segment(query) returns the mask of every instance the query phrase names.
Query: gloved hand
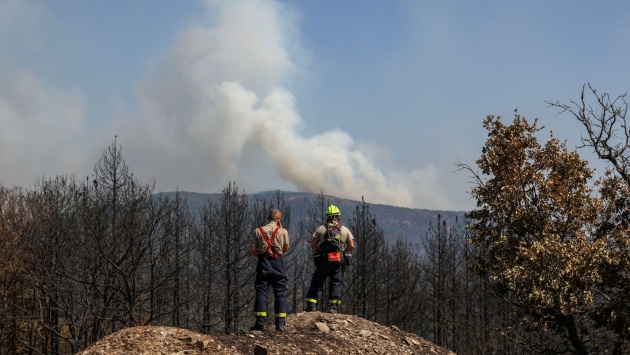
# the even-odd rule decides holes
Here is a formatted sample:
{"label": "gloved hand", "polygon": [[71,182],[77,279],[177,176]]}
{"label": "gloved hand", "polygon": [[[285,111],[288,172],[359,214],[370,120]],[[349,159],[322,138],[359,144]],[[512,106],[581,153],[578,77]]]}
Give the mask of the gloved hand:
{"label": "gloved hand", "polygon": [[352,263],[352,254],[348,252],[344,252],[344,262],[346,266],[350,266]]}

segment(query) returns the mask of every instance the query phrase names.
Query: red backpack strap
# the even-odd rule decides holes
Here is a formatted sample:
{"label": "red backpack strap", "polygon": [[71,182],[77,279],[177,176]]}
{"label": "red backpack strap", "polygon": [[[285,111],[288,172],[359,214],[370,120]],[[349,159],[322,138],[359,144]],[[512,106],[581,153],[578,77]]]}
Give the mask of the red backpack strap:
{"label": "red backpack strap", "polygon": [[278,254],[272,249],[272,244],[278,231],[281,227],[279,225],[274,231],[270,239],[268,238],[266,233],[261,226],[259,230],[262,236],[266,242],[267,243],[267,247],[263,255],[266,255],[270,250],[275,260],[276,259],[278,258]]}

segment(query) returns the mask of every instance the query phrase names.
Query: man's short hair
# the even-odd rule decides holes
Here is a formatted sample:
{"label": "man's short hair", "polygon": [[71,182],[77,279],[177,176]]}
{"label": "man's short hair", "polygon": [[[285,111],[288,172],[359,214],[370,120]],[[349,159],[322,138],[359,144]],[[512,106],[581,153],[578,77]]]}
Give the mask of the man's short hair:
{"label": "man's short hair", "polygon": [[281,215],[280,211],[276,209],[272,209],[269,214],[268,216],[268,220],[271,221],[276,221],[281,219]]}

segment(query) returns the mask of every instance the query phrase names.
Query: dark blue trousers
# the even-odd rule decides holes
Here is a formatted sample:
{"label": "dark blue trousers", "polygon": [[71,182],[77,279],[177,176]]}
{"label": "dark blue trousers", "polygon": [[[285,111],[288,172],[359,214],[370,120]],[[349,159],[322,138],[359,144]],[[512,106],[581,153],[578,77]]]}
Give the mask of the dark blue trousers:
{"label": "dark blue trousers", "polygon": [[287,277],[283,259],[281,255],[277,259],[269,258],[259,255],[257,263],[255,285],[256,296],[254,312],[257,317],[267,317],[267,296],[270,285],[273,289],[275,298],[274,309],[276,318],[285,318],[287,310],[286,292],[287,290]]}
{"label": "dark blue trousers", "polygon": [[317,267],[312,277],[309,289],[306,296],[306,300],[316,300],[320,289],[321,289],[327,277],[329,278],[329,299],[331,303],[340,303],[343,280],[343,273],[344,269],[343,265],[337,265],[333,266],[325,262],[323,264]]}

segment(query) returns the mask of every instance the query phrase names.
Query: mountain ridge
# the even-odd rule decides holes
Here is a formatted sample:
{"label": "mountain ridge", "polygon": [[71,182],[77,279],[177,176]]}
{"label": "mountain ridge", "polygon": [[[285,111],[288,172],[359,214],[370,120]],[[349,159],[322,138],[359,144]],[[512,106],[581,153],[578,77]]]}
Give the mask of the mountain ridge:
{"label": "mountain ridge", "polygon": [[[375,220],[384,233],[387,240],[392,243],[400,236],[413,244],[419,243],[422,237],[430,231],[431,227],[436,225],[439,217],[441,222],[445,222],[449,228],[463,228],[467,211],[456,211],[423,209],[393,206],[381,204],[373,204],[366,201],[369,206],[370,213],[375,216]],[[307,216],[308,207],[315,204],[321,194],[302,192],[292,192],[277,190],[246,194],[250,200],[259,197],[268,201],[278,193],[282,194],[291,208],[291,220],[296,221]],[[179,191],[180,198],[184,199],[193,214],[198,215],[207,201],[219,201],[222,193],[204,193],[185,191]],[[333,204],[339,207],[342,213],[341,223],[348,223],[356,207],[360,205],[361,201],[342,198],[330,195],[322,195],[326,204]],[[177,192],[162,192],[157,194],[173,198]]]}

